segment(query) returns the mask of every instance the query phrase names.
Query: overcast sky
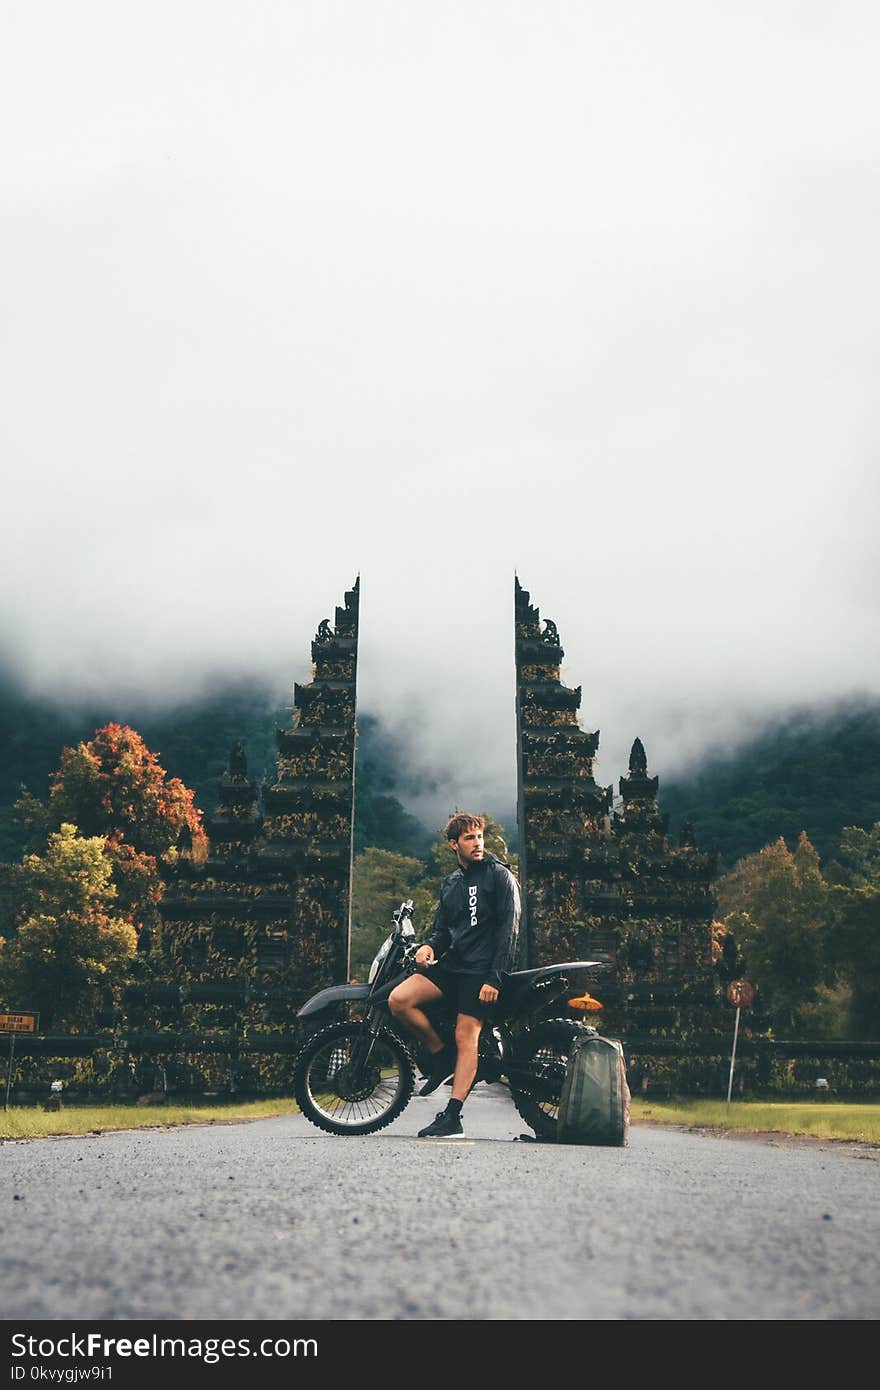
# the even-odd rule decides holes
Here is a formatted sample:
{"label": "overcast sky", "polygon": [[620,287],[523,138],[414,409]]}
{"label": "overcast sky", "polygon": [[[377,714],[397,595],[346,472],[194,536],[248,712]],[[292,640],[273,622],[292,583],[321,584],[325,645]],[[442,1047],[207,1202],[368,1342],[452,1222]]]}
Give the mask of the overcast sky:
{"label": "overcast sky", "polygon": [[450,776],[441,800],[508,806],[514,787],[513,568],[562,633],[568,683],[583,685],[582,723],[603,729],[597,777],[616,781],[637,733],[662,784],[706,747],[791,704],[880,691],[877,633],[880,11],[875,3],[757,0],[603,4],[297,0],[7,3],[0,19],[2,457],[4,472],[2,660],[18,681],[64,699],[188,695],[245,668],[287,683],[308,677],[309,638],[360,570],[363,587],[359,703],[405,733],[416,771]]}

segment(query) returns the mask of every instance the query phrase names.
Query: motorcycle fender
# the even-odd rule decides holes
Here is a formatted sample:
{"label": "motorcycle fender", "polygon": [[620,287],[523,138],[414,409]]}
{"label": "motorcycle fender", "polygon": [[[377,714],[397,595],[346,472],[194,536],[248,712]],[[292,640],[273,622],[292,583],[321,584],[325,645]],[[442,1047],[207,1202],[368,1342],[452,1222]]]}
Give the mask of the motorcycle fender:
{"label": "motorcycle fender", "polygon": [[314,1015],[336,1004],[349,1001],[366,999],[370,992],[369,984],[363,984],[350,984],[332,987],[322,990],[310,999],[298,1010],[297,1017],[302,1018]]}

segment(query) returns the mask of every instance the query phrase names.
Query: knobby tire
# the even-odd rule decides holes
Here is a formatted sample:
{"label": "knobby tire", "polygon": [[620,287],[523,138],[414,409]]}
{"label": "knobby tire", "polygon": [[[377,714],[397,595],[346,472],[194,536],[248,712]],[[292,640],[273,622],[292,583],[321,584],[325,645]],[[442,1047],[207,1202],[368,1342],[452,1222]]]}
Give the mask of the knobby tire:
{"label": "knobby tire", "polygon": [[[560,1018],[548,1020],[536,1026],[530,1033],[526,1050],[516,1058],[520,1066],[533,1061],[539,1066],[548,1062],[552,1065],[561,1066],[563,1075],[572,1042],[584,1032],[584,1025],[573,1020]],[[539,1137],[546,1139],[555,1139],[557,1131],[558,1105],[546,1100],[539,1101],[522,1091],[511,1080],[510,1088],[515,1107],[522,1118]]]}
{"label": "knobby tire", "polygon": [[[377,1057],[392,1058],[396,1068],[396,1086],[385,1107],[367,1119],[357,1119],[357,1109],[369,1105],[370,1097],[357,1101],[347,1101],[340,1097],[333,1098],[333,1080],[329,1064],[321,1077],[322,1058],[326,1057],[331,1065],[335,1053],[341,1066],[351,1043],[362,1041],[364,1034],[363,1024],[340,1021],[312,1035],[296,1057],[293,1082],[295,1098],[304,1116],[319,1128],[333,1135],[363,1135],[377,1132],[388,1125],[402,1113],[412,1096],[415,1083],[415,1066],[409,1049],[398,1035],[383,1029],[377,1037],[374,1052]],[[346,1104],[353,1106],[352,1121],[346,1122],[332,1116],[334,1107],[341,1115]],[[320,1095],[328,1097],[323,1107],[319,1102]]]}

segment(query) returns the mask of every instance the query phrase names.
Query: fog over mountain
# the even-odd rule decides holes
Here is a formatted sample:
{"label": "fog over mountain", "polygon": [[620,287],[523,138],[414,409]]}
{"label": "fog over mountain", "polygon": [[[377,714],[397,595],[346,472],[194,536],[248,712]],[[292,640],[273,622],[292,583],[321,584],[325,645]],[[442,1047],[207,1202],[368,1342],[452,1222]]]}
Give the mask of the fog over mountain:
{"label": "fog over mountain", "polygon": [[308,676],[309,638],[359,572],[363,578],[359,702],[398,733],[412,771],[410,805],[431,818],[459,805],[511,806],[514,783],[513,569],[562,634],[568,683],[583,686],[582,723],[602,730],[597,778],[616,782],[638,733],[662,782],[789,707],[878,692],[877,245],[880,240],[880,12],[870,3],[654,4],[470,4],[212,3],[7,6],[0,49],[2,249],[5,278],[0,353],[3,492],[0,656],[5,673],[24,689],[68,703],[178,704],[246,671],[284,688]]}

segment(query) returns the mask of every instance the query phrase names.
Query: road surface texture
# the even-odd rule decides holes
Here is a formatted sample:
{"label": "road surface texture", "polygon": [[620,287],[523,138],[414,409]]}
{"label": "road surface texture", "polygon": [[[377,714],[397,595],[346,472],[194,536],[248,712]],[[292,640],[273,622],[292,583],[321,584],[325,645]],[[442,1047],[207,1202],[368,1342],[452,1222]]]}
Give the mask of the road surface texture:
{"label": "road surface texture", "polygon": [[391,1128],[371,1137],[336,1139],[299,1118],[12,1143],[0,1147],[0,1208],[4,1238],[0,1298],[4,1319],[379,1319],[810,1319],[875,1317],[880,1309],[880,1167],[877,1153],[713,1138],[651,1127],[634,1127],[628,1149],[598,1149],[513,1142],[525,1129],[502,1086],[481,1087],[465,1106],[466,1141],[419,1141],[416,1136],[449,1094],[415,1100]]}

